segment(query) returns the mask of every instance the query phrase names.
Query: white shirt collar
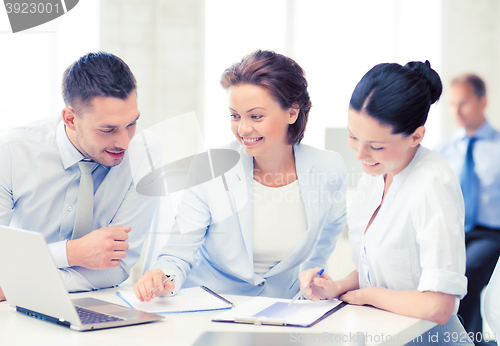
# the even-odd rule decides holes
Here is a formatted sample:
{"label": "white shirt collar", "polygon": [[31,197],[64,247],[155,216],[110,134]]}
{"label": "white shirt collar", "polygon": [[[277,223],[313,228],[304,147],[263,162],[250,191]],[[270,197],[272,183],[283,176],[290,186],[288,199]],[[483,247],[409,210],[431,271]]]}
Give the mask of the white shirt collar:
{"label": "white shirt collar", "polygon": [[57,126],[56,135],[56,139],[59,150],[63,164],[65,170],[72,166],[76,164],[80,161],[85,158],[76,148],[69,139],[66,133],[65,128],[65,123],[61,120]]}
{"label": "white shirt collar", "polygon": [[[486,120],[474,131],[473,136],[474,138],[483,139],[491,139],[495,136],[495,131],[491,126],[487,120]],[[463,127],[459,129],[458,134],[460,140],[464,140],[468,138],[465,128],[464,129]]]}

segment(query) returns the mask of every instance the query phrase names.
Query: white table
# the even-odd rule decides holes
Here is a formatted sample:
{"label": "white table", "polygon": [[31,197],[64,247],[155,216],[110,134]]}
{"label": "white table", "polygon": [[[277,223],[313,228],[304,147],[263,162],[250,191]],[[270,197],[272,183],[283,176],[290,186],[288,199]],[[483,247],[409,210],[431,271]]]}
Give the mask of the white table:
{"label": "white table", "polygon": [[[306,333],[354,334],[361,332],[366,334],[366,345],[402,345],[436,325],[431,322],[403,316],[370,307],[347,305],[327,318],[310,328],[263,326],[240,324],[211,322],[212,317],[222,312],[219,311],[176,314],[169,314],[160,322],[118,328],[85,332],[77,332],[65,327],[32,318],[17,312],[9,306],[7,302],[0,302],[0,345],[101,345],[105,344],[114,345],[154,345],[159,344],[177,346],[192,345],[201,333],[207,331],[236,332],[283,333],[293,334],[295,338]],[[72,298],[90,296],[123,305],[122,300],[115,295],[116,289],[106,289],[94,292],[71,294]],[[253,298],[242,296],[228,296],[223,296],[237,305]]]}

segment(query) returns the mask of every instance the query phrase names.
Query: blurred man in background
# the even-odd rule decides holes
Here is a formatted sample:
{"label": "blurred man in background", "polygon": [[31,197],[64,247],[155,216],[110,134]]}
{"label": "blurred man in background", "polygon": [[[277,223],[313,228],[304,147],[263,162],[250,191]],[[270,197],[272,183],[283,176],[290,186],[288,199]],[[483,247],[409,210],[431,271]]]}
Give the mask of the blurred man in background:
{"label": "blurred man in background", "polygon": [[449,89],[450,112],[461,127],[454,133],[443,141],[436,149],[444,156],[460,179],[465,205],[466,253],[467,257],[466,274],[468,281],[468,294],[461,302],[458,314],[463,317],[465,329],[469,332],[482,332],[482,321],[480,313],[480,293],[489,280],[500,254],[500,133],[493,128],[485,117],[485,108],[487,103],[485,82],[474,74],[464,74],[452,80]]}

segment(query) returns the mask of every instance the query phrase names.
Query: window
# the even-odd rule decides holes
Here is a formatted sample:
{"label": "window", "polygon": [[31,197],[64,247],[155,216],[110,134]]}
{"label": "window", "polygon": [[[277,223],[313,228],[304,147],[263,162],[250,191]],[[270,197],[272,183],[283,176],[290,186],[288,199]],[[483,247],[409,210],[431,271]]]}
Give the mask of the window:
{"label": "window", "polygon": [[[347,123],[347,110],[351,94],[356,84],[367,71],[376,64],[384,62],[396,62],[401,64],[418,60],[422,61],[429,60],[439,74],[440,64],[440,2],[429,0],[421,1],[373,0],[340,1],[322,0],[258,1],[246,2],[226,0],[206,1],[206,22],[205,45],[206,52],[205,73],[205,141],[211,147],[233,140],[233,136],[229,129],[229,113],[227,109],[227,96],[218,83],[222,72],[233,63],[240,60],[243,56],[257,49],[270,49],[293,58],[304,68],[309,85],[309,90],[313,106],[303,142],[324,148],[325,127],[345,127]],[[439,105],[431,108],[424,145],[433,146],[439,139]]]}
{"label": "window", "polygon": [[6,11],[0,9],[0,45],[2,49],[0,56],[0,112],[2,119],[0,123],[0,132],[11,128],[29,123],[36,120],[59,115],[63,105],[61,94],[60,82],[64,71],[68,65],[82,55],[90,51],[97,51],[99,46],[99,0],[87,0],[78,2],[76,7],[59,18],[39,26],[16,34],[12,34]]}

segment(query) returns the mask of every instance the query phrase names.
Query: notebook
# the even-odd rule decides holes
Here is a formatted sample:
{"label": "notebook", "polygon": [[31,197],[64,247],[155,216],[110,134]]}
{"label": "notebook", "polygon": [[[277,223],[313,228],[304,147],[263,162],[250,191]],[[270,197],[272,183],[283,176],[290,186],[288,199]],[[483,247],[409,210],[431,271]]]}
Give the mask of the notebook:
{"label": "notebook", "polygon": [[234,306],[231,302],[204,286],[182,289],[174,296],[161,296],[156,298],[149,302],[141,302],[132,291],[118,291],[117,294],[128,306],[148,312],[162,314],[217,310],[230,309]]}
{"label": "notebook", "polygon": [[0,285],[6,297],[8,303],[18,311],[32,317],[62,325],[80,331],[116,327],[157,321],[165,317],[118,305],[94,298],[85,298],[71,299],[69,295],[42,234],[35,232],[21,230],[0,226]]}
{"label": "notebook", "polygon": [[225,322],[248,323],[259,325],[265,324],[268,325],[293,326],[298,327],[310,327],[346,305],[347,304],[339,300],[324,300],[318,301],[300,300],[289,306],[290,299],[280,299],[265,297],[257,297],[231,310],[218,315],[211,320],[215,322]]}

